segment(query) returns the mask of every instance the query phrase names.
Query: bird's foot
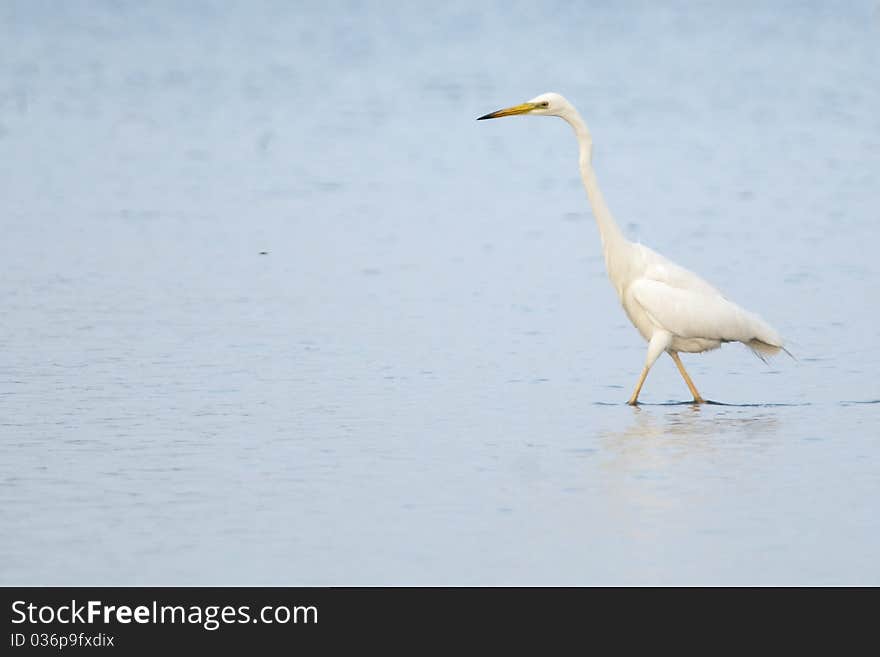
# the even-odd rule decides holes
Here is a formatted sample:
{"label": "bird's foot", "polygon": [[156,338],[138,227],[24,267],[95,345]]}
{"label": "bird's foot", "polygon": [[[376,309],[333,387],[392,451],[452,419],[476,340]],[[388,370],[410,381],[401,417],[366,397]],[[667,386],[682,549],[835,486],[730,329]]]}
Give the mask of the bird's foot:
{"label": "bird's foot", "polygon": [[627,401],[627,405],[634,406],[634,407],[639,405],[639,403],[637,399],[632,398]]}
{"label": "bird's foot", "polygon": [[704,399],[700,396],[696,396],[693,400],[694,405],[695,404],[703,404],[707,403],[705,399]]}

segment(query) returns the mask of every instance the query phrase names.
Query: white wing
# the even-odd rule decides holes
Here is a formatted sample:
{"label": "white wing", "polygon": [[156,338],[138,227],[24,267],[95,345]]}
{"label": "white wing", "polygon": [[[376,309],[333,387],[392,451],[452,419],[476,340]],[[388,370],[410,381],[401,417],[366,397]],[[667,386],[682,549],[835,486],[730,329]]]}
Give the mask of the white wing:
{"label": "white wing", "polygon": [[[674,265],[675,270],[669,272],[668,268],[672,263],[667,262],[661,264],[671,275],[664,276],[669,282],[649,278],[653,266],[646,271],[646,275],[632,282],[630,288],[630,294],[656,325],[682,338],[700,338],[727,342],[736,341],[747,343],[757,340],[771,347],[781,347],[782,341],[777,332],[759,317],[726,299],[710,285],[692,273]],[[675,283],[688,286],[679,287]]]}
{"label": "white wing", "polygon": [[640,277],[666,284],[674,288],[692,291],[714,296],[723,296],[721,292],[693,272],[678,265],[650,248],[643,245],[637,245],[643,263],[644,271]]}

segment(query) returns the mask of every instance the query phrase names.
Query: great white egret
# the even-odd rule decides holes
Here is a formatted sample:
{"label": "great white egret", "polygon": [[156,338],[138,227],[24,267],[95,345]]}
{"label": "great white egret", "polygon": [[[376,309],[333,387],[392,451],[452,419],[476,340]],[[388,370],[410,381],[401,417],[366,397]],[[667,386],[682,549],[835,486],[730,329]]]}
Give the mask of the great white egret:
{"label": "great white egret", "polygon": [[705,402],[681,362],[679,352],[698,353],[714,349],[726,342],[742,342],[762,359],[784,349],[780,335],[762,319],[725,298],[718,290],[693,273],[643,245],[627,240],[615,222],[600,191],[592,164],[592,138],[584,121],[572,105],[561,95],[547,92],[527,102],[481,116],[481,120],[517,115],[559,116],[573,128],[578,142],[580,171],[599,231],[608,275],[628,317],[648,343],[646,361],[628,404],[635,405],[650,368],[664,351],[670,355],[693,396],[695,404]]}

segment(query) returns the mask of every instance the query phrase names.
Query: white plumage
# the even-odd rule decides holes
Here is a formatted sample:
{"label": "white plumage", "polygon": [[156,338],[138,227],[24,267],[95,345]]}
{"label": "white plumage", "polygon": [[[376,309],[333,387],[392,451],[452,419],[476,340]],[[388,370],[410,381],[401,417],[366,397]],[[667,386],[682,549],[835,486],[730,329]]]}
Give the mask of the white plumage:
{"label": "white plumage", "polygon": [[602,197],[591,162],[592,140],[584,121],[570,103],[559,94],[547,93],[522,104],[482,116],[480,120],[522,114],[559,116],[573,127],[579,145],[581,174],[599,230],[608,274],[628,317],[648,343],[648,353],[640,378],[628,403],[636,405],[640,390],[653,363],[665,350],[672,358],[698,404],[704,401],[681,363],[678,352],[697,353],[717,348],[724,342],[742,342],[762,359],[785,348],[778,332],[759,317],[725,298],[718,290],[695,274],[643,245],[631,242],[623,236]]}

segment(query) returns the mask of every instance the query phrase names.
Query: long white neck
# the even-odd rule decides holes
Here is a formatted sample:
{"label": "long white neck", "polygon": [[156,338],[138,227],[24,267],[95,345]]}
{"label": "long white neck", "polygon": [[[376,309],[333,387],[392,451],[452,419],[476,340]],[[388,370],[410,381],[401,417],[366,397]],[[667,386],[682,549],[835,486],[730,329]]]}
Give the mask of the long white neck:
{"label": "long white neck", "polygon": [[570,107],[561,117],[569,123],[574,130],[579,146],[579,164],[582,178],[600,234],[604,252],[607,252],[612,244],[622,241],[626,241],[615,221],[605,201],[598,184],[592,164],[592,139],[586,124],[574,108]]}

